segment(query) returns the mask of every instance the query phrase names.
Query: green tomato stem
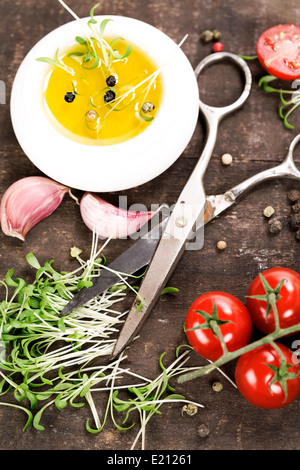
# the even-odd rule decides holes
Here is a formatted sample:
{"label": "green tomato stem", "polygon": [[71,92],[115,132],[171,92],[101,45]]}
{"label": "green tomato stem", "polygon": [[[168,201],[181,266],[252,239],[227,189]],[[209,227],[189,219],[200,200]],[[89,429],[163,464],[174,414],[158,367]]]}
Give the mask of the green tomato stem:
{"label": "green tomato stem", "polygon": [[228,350],[224,339],[223,335],[219,326],[215,320],[211,320],[210,323],[210,325],[213,331],[217,336],[221,344],[223,350],[223,354],[228,354]]}
{"label": "green tomato stem", "polygon": [[277,303],[276,294],[274,293],[270,293],[268,299],[271,306],[274,314],[275,326],[275,331],[279,330],[280,328],[278,310],[277,311],[276,301]]}
{"label": "green tomato stem", "polygon": [[271,333],[265,336],[260,339],[232,352],[225,352],[219,359],[214,362],[207,365],[198,370],[184,374],[178,377],[178,383],[183,383],[188,381],[208,374],[214,370],[235,359],[241,355],[253,350],[265,344],[269,344],[282,337],[300,331],[300,323],[290,327],[282,329],[278,327]]}

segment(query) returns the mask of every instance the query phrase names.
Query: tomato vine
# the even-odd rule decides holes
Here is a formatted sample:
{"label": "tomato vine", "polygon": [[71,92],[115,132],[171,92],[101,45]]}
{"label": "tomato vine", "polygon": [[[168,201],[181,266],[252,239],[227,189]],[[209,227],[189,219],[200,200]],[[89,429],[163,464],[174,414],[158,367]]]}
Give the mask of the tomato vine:
{"label": "tomato vine", "polygon": [[[214,361],[194,371],[188,372],[183,374],[178,377],[178,382],[183,383],[208,374],[227,363],[239,357],[244,354],[254,350],[266,344],[272,344],[279,339],[296,333],[300,331],[300,322],[287,327],[281,328],[280,325],[277,307],[277,303],[280,297],[280,293],[283,283],[282,281],[274,290],[275,291],[268,294],[268,301],[270,305],[270,310],[272,309],[275,319],[275,329],[270,333],[233,351],[224,350],[222,355]],[[219,334],[223,335],[221,330],[219,327]],[[264,286],[268,286],[266,282]]]}

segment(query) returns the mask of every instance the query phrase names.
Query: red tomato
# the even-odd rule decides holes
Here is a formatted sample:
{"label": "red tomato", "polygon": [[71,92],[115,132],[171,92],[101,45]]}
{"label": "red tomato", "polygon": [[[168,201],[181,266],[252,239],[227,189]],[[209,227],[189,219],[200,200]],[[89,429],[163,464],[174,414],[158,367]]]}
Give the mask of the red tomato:
{"label": "red tomato", "polygon": [[282,80],[294,80],[300,77],[300,27],[290,24],[280,25],[272,27],[264,32],[260,37],[257,43],[257,53],[259,61],[265,70],[270,74]]}
{"label": "red tomato", "polygon": [[[280,328],[286,328],[300,323],[300,274],[288,268],[281,267],[277,267],[266,270],[262,274],[271,288],[274,289],[282,279],[286,279],[280,290],[279,294],[280,298],[276,303],[278,313]],[[271,309],[267,317],[267,306],[268,304],[266,300],[254,299],[247,297],[247,306],[252,318],[254,324],[260,331],[266,334],[271,333],[275,328],[275,322],[273,309]],[[264,295],[266,293],[259,275],[252,281],[248,291],[248,296]]]}
{"label": "red tomato", "polygon": [[[225,342],[227,349],[231,352],[245,346],[250,340],[252,332],[252,324],[251,317],[245,305],[238,299],[230,294],[223,292],[216,291],[207,293],[201,296],[194,301],[188,310],[185,322],[185,331],[189,342],[193,349],[201,356],[213,361],[217,360],[223,353],[223,349],[219,338],[214,334],[209,325],[214,316],[213,309],[215,303],[218,319],[224,322],[219,326]],[[196,312],[202,311],[207,313],[201,314]],[[198,329],[190,330],[195,327]],[[201,325],[203,328],[197,328]],[[205,329],[203,327],[206,322]]]}
{"label": "red tomato", "polygon": [[293,354],[288,348],[278,343],[276,344],[281,350],[286,360],[287,365],[291,364],[287,371],[287,374],[298,374],[298,376],[286,379],[286,388],[287,394],[286,396],[280,382],[275,379],[274,383],[271,383],[275,373],[269,365],[279,368],[281,363],[279,353],[271,344],[267,344],[253,350],[240,356],[237,363],[235,373],[236,385],[243,396],[252,404],[260,408],[270,409],[281,408],[289,404],[296,399],[300,392],[300,365],[296,362],[293,363]]}

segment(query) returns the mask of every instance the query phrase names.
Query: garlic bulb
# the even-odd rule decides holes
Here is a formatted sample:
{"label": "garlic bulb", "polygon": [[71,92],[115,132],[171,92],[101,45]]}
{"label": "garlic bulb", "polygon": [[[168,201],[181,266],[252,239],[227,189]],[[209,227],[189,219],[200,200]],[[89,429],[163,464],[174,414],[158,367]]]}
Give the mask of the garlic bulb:
{"label": "garlic bulb", "polygon": [[1,227],[4,233],[9,236],[16,237],[23,241],[30,229],[43,219],[48,216],[58,207],[69,188],[58,183],[46,177],[32,176],[34,177],[26,177],[19,180],[14,183],[7,189],[2,198],[0,208],[0,217]]}
{"label": "garlic bulb", "polygon": [[83,221],[90,230],[94,231],[99,236],[105,238],[111,238],[115,239],[120,238],[124,238],[137,232],[155,213],[151,211],[131,211],[118,208],[91,193],[85,193],[80,202],[80,209]]}

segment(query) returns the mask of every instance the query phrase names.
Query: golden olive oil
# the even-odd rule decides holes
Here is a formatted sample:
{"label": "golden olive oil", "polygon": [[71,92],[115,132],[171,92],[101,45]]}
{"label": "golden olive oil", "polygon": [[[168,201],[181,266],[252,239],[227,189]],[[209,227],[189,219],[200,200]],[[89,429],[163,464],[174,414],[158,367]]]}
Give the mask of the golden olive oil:
{"label": "golden olive oil", "polygon": [[125,58],[118,58],[125,55],[129,43],[122,39],[106,40],[106,44],[112,45],[104,50],[98,43],[94,42],[89,48],[96,53],[90,57],[86,45],[75,43],[61,54],[56,57],[58,66],[52,66],[45,81],[44,100],[52,120],[65,135],[74,140],[91,145],[110,145],[120,143],[135,137],[142,132],[149,126],[159,110],[162,97],[162,81],[157,66],[147,54],[134,44],[130,44],[131,50]]}

